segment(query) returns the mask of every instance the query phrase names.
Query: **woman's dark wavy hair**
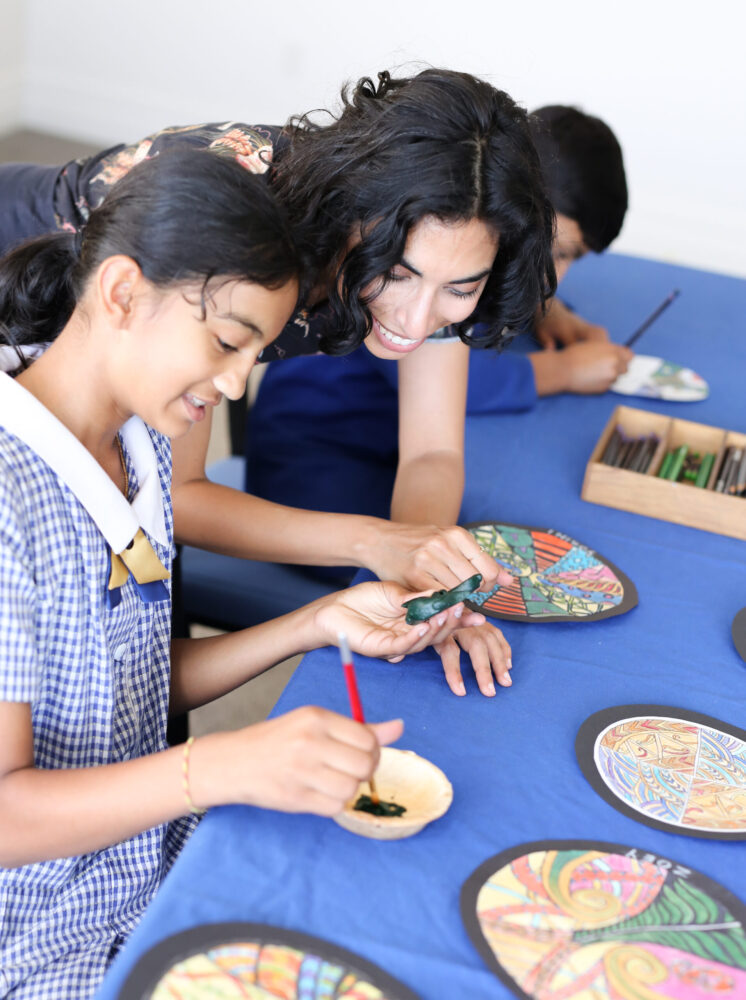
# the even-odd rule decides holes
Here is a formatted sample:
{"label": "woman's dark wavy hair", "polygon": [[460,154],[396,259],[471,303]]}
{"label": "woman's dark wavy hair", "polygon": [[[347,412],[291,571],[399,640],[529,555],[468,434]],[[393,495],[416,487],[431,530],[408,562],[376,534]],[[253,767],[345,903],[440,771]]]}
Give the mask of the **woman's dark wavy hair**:
{"label": "woman's dark wavy hair", "polygon": [[530,124],[549,192],[555,211],[576,221],[583,235],[584,242],[594,252],[599,253],[606,249],[619,233],[628,207],[628,191],[621,147],[612,130],[600,119],[571,106],[556,105],[539,108],[530,115]]}
{"label": "woman's dark wavy hair", "polygon": [[[370,328],[371,316],[361,290],[372,282],[383,280],[402,257],[409,231],[425,215],[448,221],[482,220],[499,235],[499,250],[488,282],[471,318],[457,327],[462,339],[474,346],[466,331],[475,321],[486,325],[478,346],[496,346],[504,337],[505,328],[518,329],[530,323],[537,307],[554,292],[556,282],[551,253],[554,219],[524,111],[506,94],[468,73],[429,68],[411,78],[395,79],[386,72],[379,74],[377,87],[368,77],[342,91],[343,110],[331,124],[319,125],[305,117],[291,120],[283,133],[291,141],[278,155],[273,171],[273,186],[288,211],[294,235],[305,253],[317,263],[317,277],[329,279],[330,270],[342,279],[329,281],[334,333],[320,342],[323,350],[334,355],[357,347]],[[362,237],[356,247],[346,249],[353,233]]]}
{"label": "woman's dark wavy hair", "polygon": [[284,213],[263,179],[252,175],[233,160],[198,150],[166,153],[138,165],[119,180],[79,233],[57,232],[27,241],[0,260],[0,343],[16,346],[52,341],[67,323],[91,276],[106,258],[119,253],[133,258],[148,281],[162,290],[183,284],[201,284],[203,310],[209,282],[216,278],[247,280],[273,289],[298,276],[301,262]]}

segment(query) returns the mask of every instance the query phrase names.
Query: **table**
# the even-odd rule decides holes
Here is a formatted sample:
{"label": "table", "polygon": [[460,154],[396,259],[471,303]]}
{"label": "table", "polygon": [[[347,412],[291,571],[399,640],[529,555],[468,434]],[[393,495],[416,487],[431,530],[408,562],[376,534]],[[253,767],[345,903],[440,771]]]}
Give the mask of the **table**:
{"label": "table", "polygon": [[[559,528],[591,546],[624,570],[639,588],[639,606],[625,615],[585,625],[501,623],[513,650],[513,686],[486,700],[467,675],[467,696],[459,700],[448,692],[437,657],[427,651],[395,665],[357,657],[359,686],[369,719],[403,716],[407,727],[399,746],[415,750],[442,767],[454,785],[454,802],[447,815],[410,840],[384,843],[356,838],[329,820],[235,807],[214,808],[205,818],[101,988],[100,999],[113,998],[135,961],[158,940],[199,923],[235,920],[261,921],[317,935],[374,961],[427,999],[499,1000],[513,994],[485,968],[462,927],[458,905],[461,883],[485,859],[516,844],[544,839],[594,839],[634,846],[703,872],[746,901],[744,843],[702,840],[649,828],[613,810],[587,785],[574,756],[575,733],[588,715],[604,707],[632,703],[662,704],[702,712],[743,728],[746,708],[746,667],[732,646],[729,626],[746,599],[746,544],[729,538],[583,502],[579,494],[586,461],[614,406],[620,402],[746,432],[744,400],[746,281],[618,255],[580,261],[563,285],[564,296],[579,312],[605,325],[622,341],[674,286],[683,294],[638,343],[638,350],[687,364],[710,381],[711,398],[697,404],[668,404],[609,395],[598,397],[558,396],[545,400],[530,414],[469,419],[467,431],[467,484],[461,522],[494,519]],[[336,650],[324,649],[306,656],[276,708],[279,713],[310,702],[348,712]]]}

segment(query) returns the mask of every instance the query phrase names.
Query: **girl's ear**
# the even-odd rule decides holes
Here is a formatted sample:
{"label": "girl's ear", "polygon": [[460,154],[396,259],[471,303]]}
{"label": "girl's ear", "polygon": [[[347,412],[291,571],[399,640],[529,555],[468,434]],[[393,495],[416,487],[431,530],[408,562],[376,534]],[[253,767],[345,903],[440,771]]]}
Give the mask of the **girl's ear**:
{"label": "girl's ear", "polygon": [[103,261],[96,273],[95,286],[100,305],[111,324],[118,328],[126,328],[131,320],[134,301],[137,294],[142,291],[145,280],[138,264],[131,258],[124,255],[115,255]]}

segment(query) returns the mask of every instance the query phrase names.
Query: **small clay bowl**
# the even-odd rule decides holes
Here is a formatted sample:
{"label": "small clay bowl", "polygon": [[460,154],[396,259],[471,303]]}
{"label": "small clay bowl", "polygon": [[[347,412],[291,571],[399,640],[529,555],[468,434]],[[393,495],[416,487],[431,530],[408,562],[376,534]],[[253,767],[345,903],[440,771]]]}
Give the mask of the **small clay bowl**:
{"label": "small clay bowl", "polygon": [[396,803],[406,807],[406,812],[398,817],[379,817],[352,808],[359,796],[370,792],[368,783],[361,783],[356,794],[346,805],[343,812],[333,818],[337,823],[350,832],[373,839],[386,840],[400,839],[414,835],[430,822],[441,817],[448,809],[453,799],[453,789],[445,774],[431,762],[411,751],[384,747],[381,751],[379,766],[374,776],[377,791],[382,801]]}

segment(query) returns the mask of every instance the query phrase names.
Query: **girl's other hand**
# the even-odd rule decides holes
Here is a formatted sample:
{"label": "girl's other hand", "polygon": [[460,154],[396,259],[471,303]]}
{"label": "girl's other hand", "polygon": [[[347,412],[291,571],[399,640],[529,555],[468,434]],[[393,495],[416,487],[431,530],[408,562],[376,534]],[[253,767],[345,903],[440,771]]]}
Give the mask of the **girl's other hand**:
{"label": "girl's other hand", "polygon": [[480,589],[486,591],[498,583],[503,587],[512,583],[512,577],[493,558],[483,551],[470,533],[459,526],[443,528],[432,525],[419,525],[377,520],[377,536],[364,563],[372,569],[380,579],[394,580],[413,590],[450,589],[477,573],[482,575],[483,581]]}
{"label": "girl's other hand", "polygon": [[370,582],[339,592],[321,600],[315,614],[316,626],[321,634],[321,641],[336,645],[339,632],[346,633],[351,649],[366,656],[385,658],[396,663],[406,655],[418,652],[428,646],[442,643],[455,631],[483,624],[486,620],[482,614],[466,610],[462,602],[436,614],[427,621],[410,625],[406,623],[406,609],[402,606],[404,602],[423,594],[412,593],[397,584],[389,582]]}
{"label": "girl's other hand", "polygon": [[500,630],[488,623],[481,626],[456,631],[442,643],[437,644],[435,648],[441,658],[447,682],[454,694],[462,696],[466,693],[460,666],[460,654],[461,650],[468,654],[481,692],[484,696],[493,697],[496,692],[494,682],[495,678],[499,685],[507,687],[512,684],[510,673],[512,667],[511,656],[511,648]]}

